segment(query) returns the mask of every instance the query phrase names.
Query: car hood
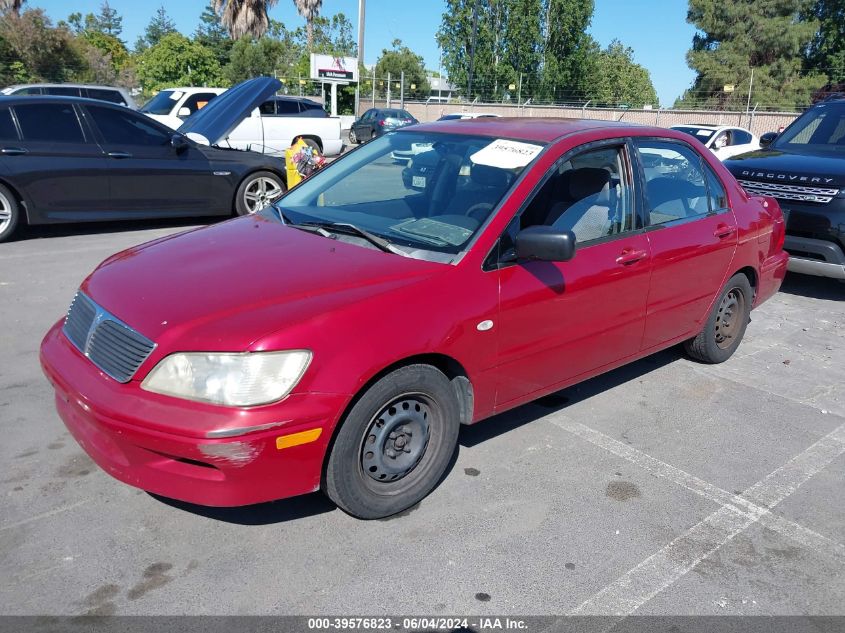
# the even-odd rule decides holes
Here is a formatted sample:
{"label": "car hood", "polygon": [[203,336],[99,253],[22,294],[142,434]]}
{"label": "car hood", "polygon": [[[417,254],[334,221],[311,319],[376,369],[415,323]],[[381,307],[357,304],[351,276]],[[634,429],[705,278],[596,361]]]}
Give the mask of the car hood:
{"label": "car hood", "polygon": [[224,92],[192,115],[177,130],[200,143],[214,145],[225,139],[251,112],[279,89],[282,83],[278,80],[270,77],[258,77],[240,83]]}
{"label": "car hood", "polygon": [[845,161],[840,157],[831,157],[791,152],[774,149],[765,149],[738,155],[725,160],[724,164],[736,178],[781,182],[785,184],[807,184],[820,186],[845,187]]}
{"label": "car hood", "polygon": [[283,329],[317,320],[320,327],[344,327],[341,308],[409,285],[451,268],[447,265],[408,258],[290,228],[268,215],[258,214],[183,233],[131,248],[107,259],[83,282],[82,290],[97,303],[153,341],[164,354],[174,351],[240,351],[260,349],[259,339]]}

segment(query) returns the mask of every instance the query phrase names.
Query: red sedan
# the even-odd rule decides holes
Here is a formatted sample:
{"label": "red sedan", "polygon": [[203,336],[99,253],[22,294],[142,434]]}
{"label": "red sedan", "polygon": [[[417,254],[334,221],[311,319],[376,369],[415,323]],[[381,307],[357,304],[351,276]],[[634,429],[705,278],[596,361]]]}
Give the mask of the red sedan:
{"label": "red sedan", "polygon": [[678,343],[700,362],[725,362],[740,344],[752,309],[776,293],[786,271],[783,217],[773,198],[749,197],[709,151],[682,132],[597,121],[478,119],[420,125],[385,135],[349,153],[260,213],[138,246],[107,259],[84,281],[66,316],[48,332],[40,350],[43,369],[55,388],[58,411],[74,437],[100,466],[123,482],[168,497],[211,506],[245,505],[322,490],[344,510],[361,518],[385,517],[414,505],[436,486],[454,453],[460,425],[473,423]]}

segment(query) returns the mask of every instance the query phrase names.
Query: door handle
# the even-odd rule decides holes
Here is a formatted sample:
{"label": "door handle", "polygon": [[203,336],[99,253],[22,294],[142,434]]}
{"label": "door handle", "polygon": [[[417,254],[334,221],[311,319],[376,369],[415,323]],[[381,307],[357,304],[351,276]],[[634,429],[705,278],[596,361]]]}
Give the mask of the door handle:
{"label": "door handle", "polygon": [[110,158],[121,159],[131,158],[132,154],[125,152],[121,152],[117,151],[115,152],[109,152],[108,155]]}
{"label": "door handle", "polygon": [[19,155],[26,154],[27,150],[23,148],[17,147],[5,147],[0,149],[0,153],[4,155]]}
{"label": "door handle", "polygon": [[624,250],[616,259],[617,264],[625,266],[635,263],[647,257],[647,252],[644,250]]}
{"label": "door handle", "polygon": [[731,235],[736,231],[736,227],[724,225],[719,225],[714,232],[714,237],[721,239],[723,239]]}

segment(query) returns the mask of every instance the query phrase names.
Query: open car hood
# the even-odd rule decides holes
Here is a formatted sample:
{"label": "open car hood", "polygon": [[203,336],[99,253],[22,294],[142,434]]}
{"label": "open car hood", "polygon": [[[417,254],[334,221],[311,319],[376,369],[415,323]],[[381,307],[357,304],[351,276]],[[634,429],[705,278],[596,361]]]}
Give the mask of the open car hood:
{"label": "open car hood", "polygon": [[225,139],[254,109],[280,89],[281,81],[270,77],[258,77],[240,83],[227,90],[189,117],[177,130],[183,134],[202,144],[214,145]]}

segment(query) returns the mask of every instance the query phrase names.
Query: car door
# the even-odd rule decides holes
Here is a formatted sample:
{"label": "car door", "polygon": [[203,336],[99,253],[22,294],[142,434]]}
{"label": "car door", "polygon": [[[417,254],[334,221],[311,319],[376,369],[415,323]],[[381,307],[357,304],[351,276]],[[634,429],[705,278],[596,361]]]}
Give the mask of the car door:
{"label": "car door", "polygon": [[737,246],[737,224],[725,193],[724,185],[699,153],[684,142],[665,139],[636,139],[634,143],[644,182],[645,206],[644,220],[653,261],[653,265],[642,349],[651,349],[672,341],[695,335],[700,329],[710,304],[725,280]]}
{"label": "car door", "polygon": [[214,175],[209,161],[200,149],[188,141],[180,152],[171,143],[173,132],[148,118],[124,108],[109,106],[86,105],[85,109],[99,136],[99,141],[108,159],[110,202],[112,209],[122,217],[162,217],[184,215],[206,215],[231,211],[232,193],[224,178]]}
{"label": "car door", "polygon": [[72,103],[46,102],[17,103],[10,107],[4,106],[0,115],[13,121],[14,127],[7,127],[5,137],[0,142],[0,168],[23,196],[27,204],[27,214],[31,222],[42,222],[95,219],[109,208],[109,197],[106,160],[102,151],[80,119],[80,113]]}
{"label": "car door", "polygon": [[[499,364],[497,371],[497,407],[506,407],[563,386],[610,367],[640,352],[651,266],[648,239],[638,224],[636,182],[628,145],[622,139],[610,143],[573,150],[562,156],[547,175],[544,183],[513,220],[499,241],[498,259],[489,274],[497,275],[500,292],[498,327]],[[549,225],[574,232],[577,246],[575,257],[567,262],[515,261],[513,247],[518,231],[534,225]]]}
{"label": "car door", "polygon": [[353,123],[353,128],[359,141],[365,141],[371,139],[371,129],[369,123],[375,113],[375,109],[370,109],[363,114],[360,119]]}

